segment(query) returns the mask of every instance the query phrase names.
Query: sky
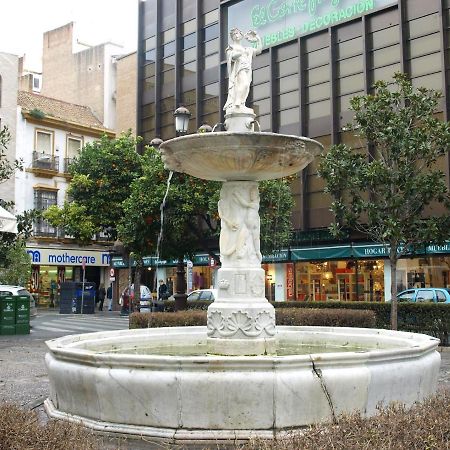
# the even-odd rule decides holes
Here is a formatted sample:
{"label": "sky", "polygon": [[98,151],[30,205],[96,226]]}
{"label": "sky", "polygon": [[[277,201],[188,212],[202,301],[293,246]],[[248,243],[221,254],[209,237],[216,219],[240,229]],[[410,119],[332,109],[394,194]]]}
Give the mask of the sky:
{"label": "sky", "polygon": [[43,33],[71,22],[75,22],[75,35],[81,42],[94,45],[109,41],[122,45],[125,53],[136,50],[137,44],[138,0],[0,0],[1,9],[0,16],[0,52],[12,53],[22,57],[25,53],[25,65],[27,69],[41,70],[41,62]]}

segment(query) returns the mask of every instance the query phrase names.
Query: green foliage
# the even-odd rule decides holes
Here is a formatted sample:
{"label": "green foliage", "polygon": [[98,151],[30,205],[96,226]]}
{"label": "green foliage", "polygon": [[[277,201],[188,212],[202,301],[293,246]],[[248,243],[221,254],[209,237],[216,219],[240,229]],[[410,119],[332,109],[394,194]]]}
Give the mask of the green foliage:
{"label": "green foliage", "polygon": [[25,242],[23,239],[19,239],[10,245],[6,250],[4,258],[2,262],[2,267],[0,267],[0,284],[20,285],[25,286],[31,275],[31,259],[25,248]]}
{"label": "green foliage", "polygon": [[30,109],[29,113],[31,116],[37,119],[42,119],[46,117],[46,115],[44,112],[37,108],[35,108],[31,110]]}
{"label": "green foliage", "polygon": [[105,135],[98,141],[88,143],[74,160],[69,169],[72,177],[68,190],[68,195],[72,198],[72,202],[66,202],[62,208],[52,207],[43,215],[52,226],[64,228],[67,234],[73,236],[82,243],[88,243],[96,232],[104,232],[113,239],[117,238],[116,225],[124,214],[122,202],[128,197],[132,181],[141,176],[141,157],[136,151],[137,139],[133,138],[129,132],[115,139],[110,139]]}
{"label": "green foliage", "polygon": [[12,163],[7,159],[6,152],[11,137],[8,129],[5,125],[0,131],[0,183],[1,183],[7,180],[13,175],[16,170],[23,170],[23,165],[22,160],[15,160]]}
{"label": "green foliage", "polygon": [[78,204],[77,202],[65,202],[62,209],[55,205],[50,206],[43,214],[43,218],[54,226],[63,228],[68,235],[72,236],[82,244],[86,244],[90,242],[93,236],[98,229],[93,222],[87,212],[86,206]]}
{"label": "green foliage", "polygon": [[[163,241],[159,249],[161,258],[175,258],[186,255],[191,255],[200,249],[210,251],[219,233],[217,205],[221,186],[219,182],[201,180],[181,173],[173,173],[164,209]],[[152,148],[147,148],[142,160],[143,175],[132,183],[130,197],[123,202],[124,215],[118,225],[118,234],[126,246],[142,253],[155,254],[161,225],[161,205],[166,193],[169,173],[165,168],[158,152]],[[273,251],[288,244],[291,233],[290,218],[293,202],[288,179],[269,181],[260,183],[261,201],[260,207],[261,219],[261,238],[264,251]]]}
{"label": "green foliage", "polygon": [[[337,236],[347,228],[358,230],[373,240],[383,244],[388,248],[392,271],[391,298],[396,299],[395,271],[398,258],[430,242],[438,243],[450,238],[450,195],[447,187],[445,174],[436,168],[438,159],[448,153],[450,142],[450,124],[439,120],[434,116],[442,95],[438,92],[422,88],[415,89],[405,75],[395,74],[393,86],[383,81],[375,83],[373,94],[354,97],[351,101],[351,108],[355,113],[354,124],[348,126],[356,136],[369,144],[369,155],[359,153],[342,144],[331,147],[328,153],[323,155],[319,167],[319,174],[326,182],[325,190],[333,197],[331,207],[337,221],[331,227],[332,233]],[[395,311],[396,305],[395,299],[392,304]],[[392,317],[395,322],[394,310]]]}
{"label": "green foliage", "polygon": [[[450,304],[418,303],[406,302],[398,304],[398,329],[404,331],[418,332],[431,335],[440,339],[443,344],[450,344],[448,341],[448,336],[450,332]],[[388,302],[346,302],[342,301],[316,302],[301,302],[272,302],[272,304],[277,310],[285,308],[316,308],[339,309],[364,310],[369,310],[374,312],[376,317],[375,328],[389,328],[391,316],[391,304]]]}

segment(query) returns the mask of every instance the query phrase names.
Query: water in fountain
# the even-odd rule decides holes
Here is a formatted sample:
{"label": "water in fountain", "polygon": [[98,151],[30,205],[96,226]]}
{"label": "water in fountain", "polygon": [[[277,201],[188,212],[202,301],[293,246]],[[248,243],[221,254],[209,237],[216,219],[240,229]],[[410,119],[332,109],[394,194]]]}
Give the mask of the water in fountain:
{"label": "water in fountain", "polygon": [[164,224],[164,210],[169,192],[171,180],[173,176],[174,171],[170,171],[166,183],[166,190],[162,201],[160,207],[160,230],[157,241],[156,254],[156,260],[154,280],[154,291],[157,291],[157,276],[156,276],[160,258],[160,251],[163,238]]}

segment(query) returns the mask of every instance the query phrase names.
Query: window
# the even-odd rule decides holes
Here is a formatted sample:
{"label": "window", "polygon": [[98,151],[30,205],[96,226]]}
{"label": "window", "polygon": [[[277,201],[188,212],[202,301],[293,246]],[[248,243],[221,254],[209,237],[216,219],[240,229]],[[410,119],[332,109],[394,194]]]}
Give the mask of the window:
{"label": "window", "polygon": [[446,302],[446,297],[444,293],[444,292],[438,290],[434,291],[436,292],[437,301],[440,302]]}
{"label": "window", "polygon": [[82,146],[82,138],[80,137],[68,137],[67,140],[67,147],[66,156],[74,158],[73,157],[78,155],[81,150]]}
{"label": "window", "polygon": [[53,153],[53,132],[41,130],[36,130],[35,143],[35,148],[36,152],[41,153],[52,155]]}
{"label": "window", "polygon": [[[35,189],[34,194],[34,208],[38,210],[43,211],[47,210],[51,206],[57,204],[57,191],[53,190]],[[52,227],[48,222],[41,218],[37,219],[34,225],[34,234],[41,236],[56,236],[56,228]]]}

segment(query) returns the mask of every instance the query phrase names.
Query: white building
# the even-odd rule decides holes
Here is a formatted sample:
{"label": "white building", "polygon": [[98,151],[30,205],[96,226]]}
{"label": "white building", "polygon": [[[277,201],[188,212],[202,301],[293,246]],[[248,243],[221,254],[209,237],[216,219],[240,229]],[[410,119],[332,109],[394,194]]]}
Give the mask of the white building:
{"label": "white building", "polygon": [[[25,170],[16,173],[14,181],[15,189],[14,199],[17,213],[32,209],[44,210],[53,205],[63,206],[70,177],[68,170],[70,163],[84,145],[98,139],[104,134],[114,137],[114,133],[110,130],[106,129],[88,107],[65,102],[30,92],[18,91],[17,103],[16,157],[23,160]],[[44,220],[39,220],[34,226],[33,237],[26,246],[33,259],[32,291],[39,294],[40,303],[48,302],[52,280],[58,283],[68,280],[81,281],[81,270],[84,260],[86,269],[86,279],[91,282],[105,282],[108,272],[108,252],[106,247],[101,245],[101,240],[88,247],[81,247],[77,245],[61,231],[51,226]]]}

